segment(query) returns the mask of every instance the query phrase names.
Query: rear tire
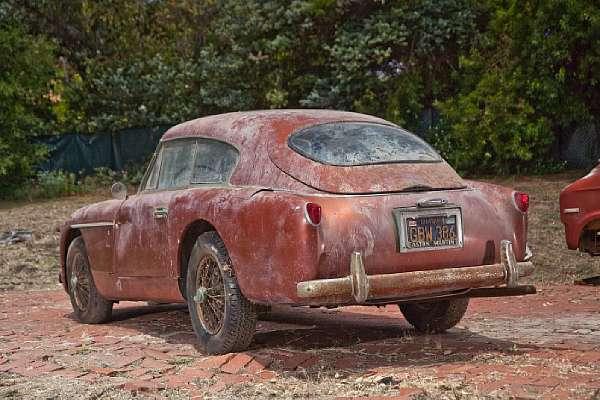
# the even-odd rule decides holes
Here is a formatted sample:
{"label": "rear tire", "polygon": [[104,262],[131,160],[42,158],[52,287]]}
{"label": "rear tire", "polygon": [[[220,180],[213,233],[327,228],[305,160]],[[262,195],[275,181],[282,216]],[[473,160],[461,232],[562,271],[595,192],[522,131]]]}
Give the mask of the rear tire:
{"label": "rear tire", "polygon": [[422,303],[406,304],[399,304],[399,307],[406,320],[418,331],[425,333],[441,333],[455,326],[462,318],[467,310],[469,302],[469,298],[459,298],[440,301]]}
{"label": "rear tire", "polygon": [[187,303],[192,324],[200,345],[207,354],[221,354],[245,350],[251,342],[254,334],[257,318],[255,306],[244,297],[238,285],[231,262],[223,241],[216,232],[207,232],[199,236],[193,248],[188,265],[186,283]]}
{"label": "rear tire", "polygon": [[67,254],[66,267],[66,274],[68,285],[68,290],[75,317],[80,322],[91,324],[96,324],[105,322],[110,319],[112,312],[113,302],[103,298],[98,291],[94,282],[84,242],[82,237],[77,237],[72,242],[69,247]]}

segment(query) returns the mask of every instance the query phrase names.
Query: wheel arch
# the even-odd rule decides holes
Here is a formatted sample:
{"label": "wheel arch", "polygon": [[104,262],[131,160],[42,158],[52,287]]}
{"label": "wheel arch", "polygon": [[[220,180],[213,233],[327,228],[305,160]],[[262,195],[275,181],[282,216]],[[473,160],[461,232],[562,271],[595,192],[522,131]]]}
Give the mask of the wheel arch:
{"label": "wheel arch", "polygon": [[577,247],[582,249],[584,239],[584,235],[589,231],[600,231],[600,212],[595,212],[586,216],[585,220],[581,223],[577,232]]}
{"label": "wheel arch", "polygon": [[178,284],[180,292],[184,299],[187,299],[186,294],[186,278],[189,259],[196,240],[201,234],[212,231],[218,232],[214,225],[208,221],[203,219],[199,219],[190,223],[184,230],[179,243],[178,258]]}

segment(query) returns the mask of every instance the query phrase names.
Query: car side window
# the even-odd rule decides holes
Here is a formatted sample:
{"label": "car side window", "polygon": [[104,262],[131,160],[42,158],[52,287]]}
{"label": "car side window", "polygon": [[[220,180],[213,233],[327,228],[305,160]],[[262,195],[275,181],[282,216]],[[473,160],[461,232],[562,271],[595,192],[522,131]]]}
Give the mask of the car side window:
{"label": "car side window", "polygon": [[223,183],[227,182],[232,174],[237,162],[239,153],[236,148],[227,143],[215,140],[202,138],[197,138],[197,147],[195,159],[195,163],[192,176],[192,183]]}
{"label": "car side window", "polygon": [[156,189],[158,181],[159,172],[161,163],[161,151],[153,159],[153,163],[145,185],[144,190],[149,190]]}
{"label": "car side window", "polygon": [[161,152],[161,165],[158,182],[158,189],[163,189],[183,187],[189,185],[190,179],[194,148],[193,143],[196,141],[184,140],[172,142],[165,144]]}

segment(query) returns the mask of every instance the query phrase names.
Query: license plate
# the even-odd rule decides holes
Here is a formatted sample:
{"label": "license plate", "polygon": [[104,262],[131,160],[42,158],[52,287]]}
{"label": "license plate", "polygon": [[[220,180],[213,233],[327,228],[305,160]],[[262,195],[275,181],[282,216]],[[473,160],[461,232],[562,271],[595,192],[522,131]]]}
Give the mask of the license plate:
{"label": "license plate", "polygon": [[431,250],[437,250],[453,248],[458,248],[463,246],[462,215],[460,207],[447,207],[425,210],[416,208],[406,209],[394,209],[394,216],[398,229],[399,245],[400,252]]}

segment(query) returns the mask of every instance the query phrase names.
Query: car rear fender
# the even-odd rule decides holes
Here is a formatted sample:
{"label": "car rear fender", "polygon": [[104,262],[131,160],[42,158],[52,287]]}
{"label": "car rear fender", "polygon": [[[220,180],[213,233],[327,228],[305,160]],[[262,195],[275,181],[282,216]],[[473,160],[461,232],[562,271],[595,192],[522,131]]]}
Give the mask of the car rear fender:
{"label": "car rear fender", "polygon": [[528,237],[528,212],[523,212],[518,209],[515,203],[515,193],[518,193],[514,189],[494,184],[477,181],[467,181],[470,187],[479,190],[500,217],[504,219],[512,231],[514,236],[510,239],[513,244],[514,250],[518,260],[522,260],[525,256]]}
{"label": "car rear fender", "polygon": [[300,281],[314,279],[318,276],[318,262],[322,246],[319,233],[320,227],[311,225],[305,217],[306,199],[288,192],[263,190],[256,193],[241,203],[236,213],[234,227],[224,226],[218,221],[214,222],[226,245],[233,263],[240,287],[245,296],[251,300],[260,303],[294,303],[296,296],[296,283]]}
{"label": "car rear fender", "polygon": [[259,303],[291,303],[294,299],[297,281],[315,279],[318,256],[318,241],[317,228],[309,224],[304,217],[305,200],[288,192],[256,187],[214,189],[194,188],[182,191],[174,196],[169,211],[171,226],[169,258],[178,262],[175,272],[180,280],[184,278],[186,263],[186,248],[191,248],[197,236],[207,230],[215,230],[225,244],[242,293],[250,300]]}

